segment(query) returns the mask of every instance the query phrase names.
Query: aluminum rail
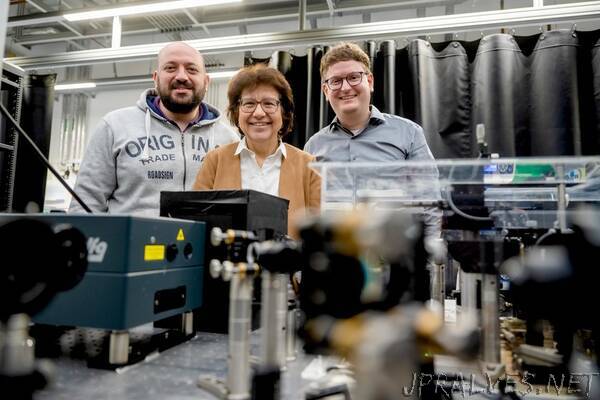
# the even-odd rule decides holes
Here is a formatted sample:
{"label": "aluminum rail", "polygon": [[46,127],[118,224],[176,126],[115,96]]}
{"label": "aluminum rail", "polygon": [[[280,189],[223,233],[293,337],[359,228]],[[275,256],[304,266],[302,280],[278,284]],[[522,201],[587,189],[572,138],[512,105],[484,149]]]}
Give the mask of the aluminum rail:
{"label": "aluminum rail", "polygon": [[[229,12],[203,14],[202,23],[198,22],[188,10],[184,9],[183,13],[195,21],[191,26],[192,30],[200,29],[208,36],[210,36],[209,28],[237,27],[244,24],[253,23],[264,23],[269,21],[282,22],[288,21],[292,22],[298,20],[298,6],[294,4],[286,7],[276,7],[277,3],[268,3],[260,5],[253,5]],[[336,12],[345,15],[352,15],[375,12],[383,12],[391,10],[404,10],[416,7],[432,7],[445,6],[463,3],[468,0],[405,0],[401,2],[394,0],[378,0],[377,4],[364,0],[344,0],[344,6],[336,8]],[[82,36],[73,36],[66,32],[49,35],[43,39],[35,35],[25,35],[19,37],[16,43],[23,45],[58,42],[74,39],[79,40],[111,36],[111,30],[94,28],[94,33],[87,33]],[[122,32],[123,36],[160,33],[160,29],[156,27],[150,28],[144,28],[137,25],[127,23],[127,29]],[[319,3],[306,7],[306,17],[315,18],[330,16],[326,5],[323,9]],[[18,22],[22,26],[35,23],[37,15],[9,18],[9,23],[15,19],[29,17],[27,21]]]}
{"label": "aluminum rail", "polygon": [[[351,25],[336,28],[277,33],[254,34],[194,40],[185,42],[205,54],[220,54],[253,50],[265,50],[333,43],[343,40],[364,40],[391,39],[399,37],[461,32],[468,31],[565,22],[572,23],[587,20],[596,20],[600,18],[600,0],[579,3],[462,14],[420,18]],[[121,47],[117,49],[99,49],[68,52],[36,57],[15,57],[6,59],[24,69],[46,69],[62,67],[126,61],[152,59],[166,43],[152,43],[154,44]]]}
{"label": "aluminum rail", "polygon": [[[288,1],[261,5],[244,5],[232,6],[232,11],[228,10],[224,12],[214,11],[203,13],[202,22],[197,24],[198,26],[206,24],[214,25],[233,24],[241,23],[245,21],[259,21],[264,20],[265,14],[269,14],[269,18],[279,19],[284,18],[297,18],[298,10],[297,2]],[[345,13],[396,9],[402,9],[419,6],[441,6],[449,2],[460,3],[467,0],[380,0],[375,4],[365,0],[344,0],[344,7],[338,7],[335,11]],[[64,11],[55,11],[47,12],[45,10],[40,13],[8,17],[8,28],[53,23],[65,22]],[[327,5],[315,4],[306,7],[307,16],[315,16],[330,15],[330,11]],[[110,5],[94,7],[95,10],[111,8],[115,8],[115,4]],[[142,2],[126,3],[133,6]],[[182,9],[183,13],[187,12],[191,14],[188,9]],[[280,6],[286,2],[288,6]]]}
{"label": "aluminum rail", "polygon": [[[4,57],[6,32],[6,23],[9,13],[9,4],[7,3],[0,6],[0,57]],[[0,62],[0,78],[2,75],[2,62]]]}

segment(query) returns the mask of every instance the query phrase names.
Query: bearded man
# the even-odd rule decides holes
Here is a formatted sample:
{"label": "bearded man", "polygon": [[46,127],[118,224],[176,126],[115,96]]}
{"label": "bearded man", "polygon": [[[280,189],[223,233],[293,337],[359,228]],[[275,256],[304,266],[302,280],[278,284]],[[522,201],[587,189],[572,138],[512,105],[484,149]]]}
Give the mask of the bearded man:
{"label": "bearded man", "polygon": [[[159,216],[160,191],[190,190],[205,154],[211,149],[239,140],[238,135],[228,126],[221,121],[221,112],[203,101],[209,82],[202,55],[192,47],[182,42],[174,42],[165,46],[158,54],[157,69],[153,74],[155,88],[144,91],[135,106],[112,111],[103,118],[91,137],[81,164],[74,190],[94,212],[124,213],[151,216]],[[81,206],[72,200],[69,212],[83,212]]]}

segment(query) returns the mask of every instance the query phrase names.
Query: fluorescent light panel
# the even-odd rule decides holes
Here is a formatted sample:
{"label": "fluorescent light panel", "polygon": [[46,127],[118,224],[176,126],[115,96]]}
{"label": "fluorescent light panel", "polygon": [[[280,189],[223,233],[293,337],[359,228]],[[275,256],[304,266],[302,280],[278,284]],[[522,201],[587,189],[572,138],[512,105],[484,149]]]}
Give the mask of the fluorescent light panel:
{"label": "fluorescent light panel", "polygon": [[142,4],[103,9],[81,12],[63,13],[63,17],[69,21],[77,21],[93,19],[110,18],[117,16],[122,16],[138,14],[149,14],[164,11],[170,11],[178,9],[191,8],[214,5],[220,5],[230,3],[240,2],[243,0],[177,0],[173,1],[167,1],[156,3]]}
{"label": "fluorescent light panel", "polygon": [[[66,91],[82,89],[91,89],[103,86],[117,86],[121,85],[125,86],[133,84],[148,84],[149,86],[153,85],[153,81],[151,77],[133,77],[129,79],[125,78],[110,80],[110,79],[93,82],[63,83],[55,85],[55,91]],[[235,75],[239,71],[235,70],[226,70],[224,71],[218,71],[208,72],[208,74],[212,80],[227,79]]]}
{"label": "fluorescent light panel", "polygon": [[209,75],[211,79],[221,79],[230,78],[234,76],[238,71],[236,70],[233,70],[229,71],[220,71],[210,72],[209,70],[208,75]]}
{"label": "fluorescent light panel", "polygon": [[66,91],[71,90],[84,89],[95,88],[96,84],[93,82],[81,82],[79,83],[63,84],[59,84],[55,85],[55,91]]}

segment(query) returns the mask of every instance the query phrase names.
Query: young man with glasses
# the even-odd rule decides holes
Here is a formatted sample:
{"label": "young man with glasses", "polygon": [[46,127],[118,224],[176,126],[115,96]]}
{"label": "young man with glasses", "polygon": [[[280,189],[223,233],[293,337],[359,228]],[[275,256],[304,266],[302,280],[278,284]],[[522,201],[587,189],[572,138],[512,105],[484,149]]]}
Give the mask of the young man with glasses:
{"label": "young man with glasses", "polygon": [[[373,76],[370,69],[370,60],[366,53],[354,43],[339,43],[323,56],[320,67],[322,82],[322,89],[336,115],[332,122],[311,137],[304,147],[305,151],[316,156],[317,161],[351,162],[355,161],[372,162],[390,162],[402,160],[434,160],[426,141],[422,128],[414,122],[397,116],[381,112],[374,106],[370,105],[371,94],[373,90]],[[437,209],[429,208],[424,210],[425,231],[428,237],[440,238],[441,215]],[[428,197],[439,195],[434,183],[438,176],[436,167],[431,167],[432,187],[424,189]]]}
{"label": "young man with glasses", "polygon": [[318,161],[387,161],[427,159],[434,159],[427,144],[421,127],[412,121],[393,115],[380,112],[375,106],[370,105],[371,94],[373,90],[373,76],[370,69],[370,60],[366,53],[354,43],[339,43],[323,56],[320,67],[322,82],[322,89],[336,115],[333,121],[310,138],[303,149],[316,156]]}

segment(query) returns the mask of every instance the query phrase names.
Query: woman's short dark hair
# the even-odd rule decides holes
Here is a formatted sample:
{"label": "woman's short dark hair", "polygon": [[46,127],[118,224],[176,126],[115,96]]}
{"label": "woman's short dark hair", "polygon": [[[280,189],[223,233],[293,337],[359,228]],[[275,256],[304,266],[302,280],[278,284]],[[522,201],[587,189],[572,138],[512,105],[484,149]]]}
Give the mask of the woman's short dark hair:
{"label": "woman's short dark hair", "polygon": [[230,122],[237,127],[241,134],[245,134],[241,131],[238,121],[239,117],[239,108],[242,92],[248,89],[253,89],[261,85],[272,87],[278,92],[282,116],[282,127],[278,134],[281,138],[293,130],[294,108],[294,102],[291,87],[281,72],[274,68],[261,64],[257,64],[250,66],[244,67],[230,80],[227,92],[229,104],[227,110],[227,115]]}

